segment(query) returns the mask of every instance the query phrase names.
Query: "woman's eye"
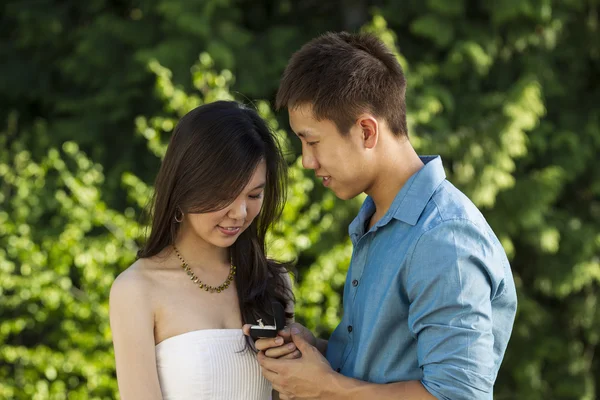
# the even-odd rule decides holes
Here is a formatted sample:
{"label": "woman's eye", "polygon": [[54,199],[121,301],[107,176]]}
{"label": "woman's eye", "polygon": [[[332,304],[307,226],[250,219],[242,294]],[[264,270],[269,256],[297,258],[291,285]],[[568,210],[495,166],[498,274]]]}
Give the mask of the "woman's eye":
{"label": "woman's eye", "polygon": [[250,195],[249,197],[253,199],[258,199],[262,198],[263,194],[262,191],[261,193],[254,195]]}

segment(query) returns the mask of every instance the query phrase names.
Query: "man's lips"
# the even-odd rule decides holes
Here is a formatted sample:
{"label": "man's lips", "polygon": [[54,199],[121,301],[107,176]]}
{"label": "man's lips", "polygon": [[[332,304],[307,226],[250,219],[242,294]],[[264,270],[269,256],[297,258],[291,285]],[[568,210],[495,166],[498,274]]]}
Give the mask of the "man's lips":
{"label": "man's lips", "polygon": [[331,176],[324,176],[316,175],[323,180],[323,185],[327,187],[329,184],[331,180]]}

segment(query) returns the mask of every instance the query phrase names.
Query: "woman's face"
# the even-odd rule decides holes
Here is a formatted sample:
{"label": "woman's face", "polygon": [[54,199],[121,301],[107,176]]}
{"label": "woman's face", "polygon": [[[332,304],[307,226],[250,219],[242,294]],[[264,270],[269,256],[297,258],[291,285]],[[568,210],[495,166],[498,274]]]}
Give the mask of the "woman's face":
{"label": "woman's face", "polygon": [[260,212],[263,202],[263,195],[266,182],[266,164],[264,160],[259,163],[247,185],[233,202],[223,209],[218,211],[203,213],[186,213],[182,225],[182,232],[196,235],[198,239],[200,239],[208,244],[220,247],[228,247],[232,245],[243,231],[248,228],[253,221]]}

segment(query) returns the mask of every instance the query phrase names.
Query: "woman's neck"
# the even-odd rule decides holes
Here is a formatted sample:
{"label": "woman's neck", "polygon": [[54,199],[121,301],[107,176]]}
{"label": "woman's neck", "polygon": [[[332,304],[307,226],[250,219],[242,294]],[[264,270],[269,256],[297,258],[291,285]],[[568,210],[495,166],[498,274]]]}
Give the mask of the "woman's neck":
{"label": "woman's neck", "polygon": [[216,246],[207,242],[192,232],[182,229],[179,233],[174,244],[180,254],[190,267],[199,267],[207,270],[221,267],[230,263],[229,249]]}

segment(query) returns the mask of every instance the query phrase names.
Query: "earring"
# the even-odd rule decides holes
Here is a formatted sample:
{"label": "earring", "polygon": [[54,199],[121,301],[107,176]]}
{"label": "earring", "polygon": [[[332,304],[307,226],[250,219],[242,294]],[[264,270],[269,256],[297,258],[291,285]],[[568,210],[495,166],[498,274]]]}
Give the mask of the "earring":
{"label": "earring", "polygon": [[[179,206],[177,206],[175,211],[174,220],[177,223],[181,223],[183,220],[183,216],[184,216],[183,212]],[[178,218],[178,211],[181,214],[179,214],[180,216]]]}

